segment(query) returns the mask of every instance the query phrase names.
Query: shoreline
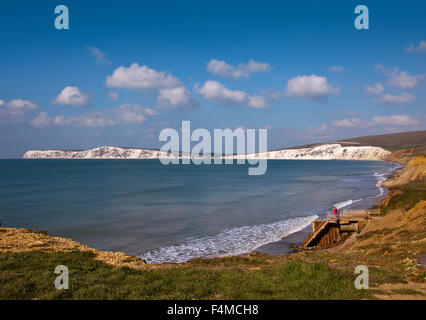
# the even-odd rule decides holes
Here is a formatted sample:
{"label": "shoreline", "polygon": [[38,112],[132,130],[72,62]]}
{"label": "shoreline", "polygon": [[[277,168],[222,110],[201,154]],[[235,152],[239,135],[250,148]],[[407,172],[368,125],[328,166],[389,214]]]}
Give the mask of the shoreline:
{"label": "shoreline", "polygon": [[292,244],[297,246],[303,243],[304,239],[310,234],[312,226],[308,224],[308,226],[301,230],[295,232],[287,236],[282,238],[278,241],[269,243],[258,248],[248,253],[260,252],[259,253],[270,255],[273,256],[278,256],[288,254],[296,251],[291,248]]}
{"label": "shoreline", "polygon": [[[294,245],[298,246],[302,245],[303,241],[308,237],[312,230],[312,224],[302,229],[282,238],[278,241],[269,243],[251,251],[246,254],[257,252],[274,256],[284,255],[290,253],[297,252],[290,247]],[[379,190],[383,189],[387,190],[384,193],[377,196],[379,199],[375,201],[369,207],[365,208],[358,208],[354,210],[373,210],[379,207],[380,205],[387,196],[389,189],[382,184],[398,175],[397,170],[401,170],[406,166],[402,164],[394,161],[383,161],[394,164],[395,166],[389,173],[384,176],[385,180],[380,181],[380,185],[377,185]],[[319,220],[325,218],[320,216],[314,220]]]}
{"label": "shoreline", "polygon": [[[245,299],[249,296],[264,299],[271,298],[292,299],[296,298],[363,299],[426,299],[426,268],[424,263],[426,251],[426,156],[418,156],[410,161],[404,168],[387,176],[386,187],[389,191],[388,196],[369,213],[375,213],[360,230],[352,234],[346,241],[337,243],[330,247],[289,251],[290,243],[301,241],[309,230],[309,226],[278,241],[258,248],[254,252],[214,258],[196,258],[185,262],[148,264],[140,258],[120,252],[110,252],[93,249],[70,239],[51,236],[43,231],[0,227],[0,268],[4,268],[7,290],[0,293],[3,297],[21,299],[97,299],[101,297],[115,299],[132,298],[149,299],[170,298],[170,286],[182,288],[173,297],[180,299]],[[51,272],[59,264],[66,265],[72,269],[79,281],[73,283],[74,288],[68,297],[63,296],[51,286],[54,276]],[[353,287],[354,268],[360,264],[365,265],[371,270],[370,281],[371,290],[361,292]],[[22,294],[23,286],[13,280],[18,274],[37,284],[29,293]],[[93,283],[103,283],[98,294],[92,291]],[[147,289],[146,285],[151,283],[155,279],[155,290]],[[246,291],[240,291],[242,281],[249,284]],[[7,266],[18,261],[22,261],[11,271]],[[336,295],[336,286],[330,286],[330,276],[340,291]],[[263,291],[265,283],[269,284],[268,294]],[[277,277],[285,277],[285,281],[276,282]],[[306,296],[307,286],[313,290]],[[122,290],[123,281],[128,289]],[[162,289],[158,293],[158,282]],[[195,273],[198,281],[193,282]]]}
{"label": "shoreline", "polygon": [[[232,254],[224,256],[219,256],[221,257],[246,256],[256,252],[273,256],[277,256],[289,254],[295,252],[292,248],[293,245],[297,247],[298,245],[302,244],[305,239],[311,233],[312,223],[303,228],[284,237],[277,241],[271,242],[260,246],[255,249],[239,254]],[[81,243],[81,246],[97,252],[103,252],[121,254],[127,256],[132,256],[123,251],[108,251],[91,248]],[[394,168],[385,176],[386,179],[380,183],[388,180],[394,175],[396,170],[401,169],[401,165],[393,161],[386,161],[393,164],[398,164],[398,166]],[[152,263],[146,263],[152,266],[170,264],[185,264],[187,261],[181,262],[174,262]],[[386,196],[382,196],[368,208],[371,209],[380,204]],[[196,257],[189,260],[198,259],[210,259],[206,257]],[[135,256],[135,258],[145,262],[140,256]],[[317,220],[325,217],[322,215],[314,220]],[[54,237],[57,238],[67,239],[69,238]],[[69,239],[70,240],[75,242],[73,239]]]}

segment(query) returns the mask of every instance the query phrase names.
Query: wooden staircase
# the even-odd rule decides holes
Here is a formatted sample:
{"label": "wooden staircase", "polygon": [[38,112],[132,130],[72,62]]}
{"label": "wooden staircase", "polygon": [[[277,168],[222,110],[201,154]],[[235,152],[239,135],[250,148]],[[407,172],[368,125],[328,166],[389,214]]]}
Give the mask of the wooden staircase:
{"label": "wooden staircase", "polygon": [[362,218],[344,218],[342,219],[338,219],[316,220],[312,222],[312,227],[313,231],[303,243],[302,247],[306,248],[319,247],[328,247],[341,241],[347,238],[349,234],[353,232],[358,231],[360,227],[360,223],[363,223],[364,219]]}

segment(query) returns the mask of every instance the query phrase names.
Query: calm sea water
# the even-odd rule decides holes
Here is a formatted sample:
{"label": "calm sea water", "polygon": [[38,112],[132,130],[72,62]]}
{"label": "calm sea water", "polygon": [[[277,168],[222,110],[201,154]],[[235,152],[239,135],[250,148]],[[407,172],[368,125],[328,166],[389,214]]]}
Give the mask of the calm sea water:
{"label": "calm sea water", "polygon": [[278,160],[268,161],[268,172],[262,176],[248,176],[247,165],[163,165],[157,160],[0,160],[0,217],[4,226],[38,228],[54,235],[69,237],[92,247],[105,250],[117,250],[140,256],[150,262],[177,262],[200,256],[207,257],[244,253],[271,242],[304,228],[314,219],[331,211],[332,207],[367,207],[385,193],[378,184],[395,165],[389,163],[364,161],[309,161]]}

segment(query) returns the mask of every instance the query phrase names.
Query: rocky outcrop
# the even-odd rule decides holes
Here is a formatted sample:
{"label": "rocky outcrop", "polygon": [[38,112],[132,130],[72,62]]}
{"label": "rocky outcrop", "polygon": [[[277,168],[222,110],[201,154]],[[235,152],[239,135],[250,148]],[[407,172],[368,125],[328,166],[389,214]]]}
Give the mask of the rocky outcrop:
{"label": "rocky outcrop", "polygon": [[[390,152],[380,147],[366,146],[343,146],[340,144],[325,144],[317,146],[297,149],[285,149],[247,155],[224,156],[223,158],[233,158],[237,159],[246,158],[262,159],[303,160],[301,159],[310,160],[385,160],[389,156]],[[88,150],[76,151],[48,150],[33,150],[27,151],[22,158],[29,159],[153,159],[173,157],[183,157],[178,154],[172,155],[162,151],[149,149],[139,149],[105,146]]]}

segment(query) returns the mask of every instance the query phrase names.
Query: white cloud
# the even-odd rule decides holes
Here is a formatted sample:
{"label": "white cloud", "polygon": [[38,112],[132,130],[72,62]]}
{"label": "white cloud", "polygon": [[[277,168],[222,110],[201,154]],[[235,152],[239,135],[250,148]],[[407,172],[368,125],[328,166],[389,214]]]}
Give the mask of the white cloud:
{"label": "white cloud", "polygon": [[389,80],[389,84],[392,86],[397,87],[403,89],[408,89],[413,88],[417,86],[418,82],[417,78],[413,76],[410,76],[407,72],[403,71],[398,72],[392,72],[392,74],[390,74]]}
{"label": "white cloud", "polygon": [[395,115],[391,116],[377,116],[372,119],[373,123],[383,126],[415,126],[419,124],[419,120],[414,118],[409,115]]}
{"label": "white cloud", "polygon": [[204,84],[198,91],[201,95],[208,99],[217,101],[222,104],[227,105],[238,105],[242,106],[246,105],[250,107],[255,108],[261,109],[266,107],[267,105],[265,98],[261,96],[251,96],[245,92],[236,90],[231,90],[227,88],[222,84],[216,81],[208,80]]}
{"label": "white cloud", "polygon": [[111,92],[109,93],[108,94],[109,98],[114,101],[118,100],[118,93],[116,92]]}
{"label": "white cloud", "polygon": [[46,112],[40,112],[40,113],[37,117],[30,121],[30,124],[34,126],[39,128],[44,127],[46,127],[50,125],[51,120],[48,116]]}
{"label": "white cloud", "polygon": [[185,89],[182,85],[181,87],[169,88],[160,89],[159,92],[158,101],[161,105],[173,108],[176,108],[182,106],[187,106],[194,105],[194,103],[191,99],[189,91]]}
{"label": "white cloud", "polygon": [[319,132],[324,132],[328,130],[329,128],[327,124],[323,124],[319,126],[318,129]]}
{"label": "white cloud", "polygon": [[371,119],[371,121],[362,120],[357,118],[337,120],[332,123],[334,127],[345,128],[352,128],[356,129],[363,128],[371,128],[373,129],[378,126],[381,127],[411,127],[419,125],[420,121],[417,119],[409,115],[394,115],[390,116],[376,116]]}
{"label": "white cloud", "polygon": [[123,123],[131,123],[135,124],[144,122],[146,119],[145,113],[145,109],[141,107],[138,105],[132,105],[126,104],[128,105],[123,105],[119,107],[115,112],[114,110],[116,122]]}
{"label": "white cloud", "polygon": [[58,115],[52,118],[48,117],[47,113],[43,112],[29,123],[34,126],[39,127],[45,127],[50,125],[63,126],[88,127],[104,127],[125,124],[139,124],[145,122],[148,116],[156,115],[159,113],[154,110],[148,108],[144,108],[136,104],[135,105],[127,104],[114,109],[108,109],[104,111],[100,111],[87,113],[76,116],[66,117],[63,115]]}
{"label": "white cloud", "polygon": [[418,45],[416,46],[412,44],[405,48],[405,52],[406,51],[410,53],[426,53],[426,41],[420,41]]}
{"label": "white cloud", "polygon": [[37,109],[38,105],[34,103],[29,100],[15,99],[12,100],[4,104],[6,105],[6,106],[17,111],[20,110],[22,111],[24,109]]}
{"label": "white cloud", "polygon": [[56,98],[52,100],[52,103],[56,104],[65,105],[70,105],[81,106],[86,105],[89,101],[88,96],[84,94],[80,91],[78,87],[68,86],[66,86]]}
{"label": "white cloud", "polygon": [[171,88],[181,86],[180,80],[165,72],[159,72],[146,66],[141,66],[137,63],[133,63],[129,68],[122,66],[118,67],[113,73],[112,75],[107,77],[106,83],[108,87],[139,89],[148,89]]}
{"label": "white cloud", "polygon": [[345,119],[333,121],[333,123],[332,124],[337,127],[358,127],[362,125],[362,121],[360,119],[356,118],[352,118],[350,119]]}
{"label": "white cloud", "polygon": [[305,75],[296,77],[288,81],[285,93],[288,96],[298,97],[308,99],[320,99],[325,98],[330,95],[339,93],[341,89],[332,87],[328,82],[326,77],[317,76],[313,74],[309,76]]}
{"label": "white cloud", "polygon": [[384,89],[383,85],[380,83],[376,82],[374,85],[370,86],[366,86],[365,88],[365,92],[370,95],[379,95],[383,93]]}
{"label": "white cloud", "polygon": [[128,68],[121,66],[114,71],[112,75],[107,77],[107,86],[110,87],[140,89],[157,89],[159,94],[157,101],[162,105],[167,107],[176,108],[186,106],[191,106],[195,105],[195,101],[192,100],[190,92],[184,87],[179,79],[166,72],[160,72],[145,66],[140,66],[136,63],[134,63]]}
{"label": "white cloud", "polygon": [[337,73],[341,73],[345,71],[345,70],[342,66],[334,65],[336,66],[331,66],[328,70],[330,71],[328,72]]}
{"label": "white cloud", "polygon": [[228,89],[220,83],[212,80],[208,80],[199,90],[199,93],[203,95],[206,99],[215,99],[230,103],[242,103],[247,98],[247,94],[242,91],[233,91]]}
{"label": "white cloud", "polygon": [[38,108],[37,104],[29,100],[18,99],[14,99],[6,103],[4,100],[0,100],[0,123],[19,123],[24,121],[27,114],[32,111]]}
{"label": "white cloud", "polygon": [[407,93],[402,93],[398,95],[388,94],[390,93],[384,93],[384,86],[380,83],[376,82],[374,85],[365,87],[365,92],[370,95],[376,96],[373,101],[380,104],[391,105],[399,105],[412,103],[415,99],[414,95]]}
{"label": "white cloud", "polygon": [[417,87],[418,81],[424,78],[424,75],[411,75],[407,72],[402,70],[400,71],[398,67],[394,68],[395,69],[390,70],[385,67],[381,65],[377,65],[375,69],[382,71],[388,78],[388,84],[394,87],[405,89],[411,89]]}
{"label": "white cloud", "polygon": [[262,109],[267,107],[267,103],[265,98],[262,96],[249,96],[248,98],[249,102],[249,106],[258,109]]}
{"label": "white cloud", "polygon": [[270,70],[270,63],[260,63],[250,59],[247,64],[241,63],[236,66],[229,64],[222,60],[213,59],[209,61],[207,66],[207,70],[213,74],[231,78],[238,79],[242,77],[247,78],[249,77],[251,73],[255,73],[266,72]]}
{"label": "white cloud", "polygon": [[55,116],[53,119],[53,124],[59,126],[67,126],[65,125],[80,127],[103,127],[115,125],[117,123],[112,119],[110,118],[108,114],[101,112],[92,112],[86,114],[75,116],[70,117],[66,117],[62,115]]}
{"label": "white cloud", "polygon": [[92,47],[88,46],[87,48],[89,55],[93,56],[95,58],[96,62],[96,64],[107,64],[111,62],[106,58],[106,54],[99,49],[95,47]]}
{"label": "white cloud", "polygon": [[381,95],[381,96],[374,99],[373,98],[374,102],[382,104],[393,105],[409,104],[413,102],[416,98],[414,96],[408,93],[403,93],[399,95],[394,95],[386,93]]}
{"label": "white cloud", "polygon": [[149,116],[154,116],[160,114],[157,111],[149,108],[145,108],[144,111],[145,114]]}

